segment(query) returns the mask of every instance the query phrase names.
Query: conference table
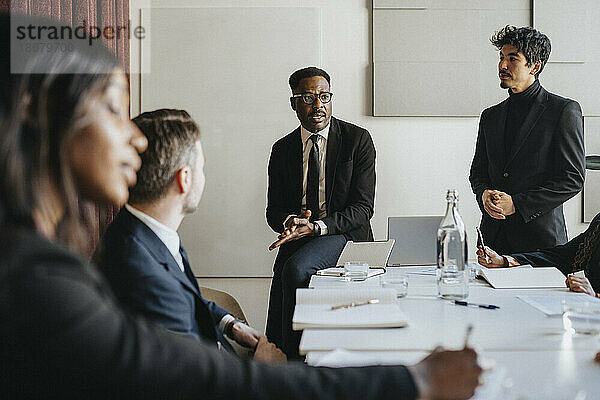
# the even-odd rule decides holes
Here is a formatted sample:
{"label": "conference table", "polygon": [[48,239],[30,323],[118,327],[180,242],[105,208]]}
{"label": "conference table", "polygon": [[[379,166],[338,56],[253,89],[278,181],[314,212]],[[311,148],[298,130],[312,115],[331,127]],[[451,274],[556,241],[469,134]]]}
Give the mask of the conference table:
{"label": "conference table", "polygon": [[[595,353],[600,351],[600,337],[587,335],[572,335],[565,332],[561,316],[548,316],[516,296],[578,296],[566,289],[494,289],[484,281],[474,280],[469,285],[468,302],[498,305],[500,309],[485,309],[455,305],[452,301],[440,299],[437,295],[436,277],[432,273],[432,266],[396,267],[405,270],[409,278],[407,297],[397,299],[397,303],[408,318],[408,326],[403,328],[369,329],[304,329],[300,344],[300,353],[306,356],[306,362],[311,365],[344,366],[383,364],[413,364],[438,346],[459,350],[464,344],[467,326],[474,326],[468,343],[480,353],[482,366],[488,369],[484,376],[487,382],[478,394],[478,399],[600,399],[600,364],[593,361]],[[379,276],[360,282],[345,281],[337,277],[313,275],[309,285],[312,289],[379,286]]]}

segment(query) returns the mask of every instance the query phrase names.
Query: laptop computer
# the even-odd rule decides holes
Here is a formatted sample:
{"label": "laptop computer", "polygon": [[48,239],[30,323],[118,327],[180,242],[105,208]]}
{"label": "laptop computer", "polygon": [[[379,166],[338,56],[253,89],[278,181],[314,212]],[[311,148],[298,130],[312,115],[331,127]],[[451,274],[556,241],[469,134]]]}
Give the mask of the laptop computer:
{"label": "laptop computer", "polygon": [[389,256],[387,266],[391,267],[396,266],[421,265],[435,265],[437,254],[437,232],[443,216],[406,216],[402,217],[388,217],[388,239],[395,239],[395,243]]}

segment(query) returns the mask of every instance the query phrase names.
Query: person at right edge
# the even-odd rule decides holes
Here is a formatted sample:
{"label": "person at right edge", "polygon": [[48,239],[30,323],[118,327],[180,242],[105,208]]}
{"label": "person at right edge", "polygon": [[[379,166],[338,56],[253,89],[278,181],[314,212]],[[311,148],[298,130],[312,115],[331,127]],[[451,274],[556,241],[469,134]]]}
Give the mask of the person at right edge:
{"label": "person at right edge", "polygon": [[506,26],[491,37],[491,42],[500,51],[498,69],[501,88],[508,89],[509,98],[483,111],[480,120],[475,152],[470,171],[470,183],[482,213],[481,230],[486,243],[501,255],[557,246],[568,242],[563,210],[563,203],[581,191],[583,186],[585,170],[583,123],[582,110],[577,102],[548,92],[540,84],[539,77],[550,55],[551,45],[548,37],[533,28]]}
{"label": "person at right edge", "polygon": [[[587,230],[563,245],[526,252],[509,254],[500,254],[489,247],[478,246],[477,255],[479,264],[488,268],[505,267],[511,267],[528,264],[534,267],[555,267],[566,275],[566,285],[571,291],[583,293],[600,298],[600,212],[592,220]],[[574,274],[583,270],[583,276]]]}

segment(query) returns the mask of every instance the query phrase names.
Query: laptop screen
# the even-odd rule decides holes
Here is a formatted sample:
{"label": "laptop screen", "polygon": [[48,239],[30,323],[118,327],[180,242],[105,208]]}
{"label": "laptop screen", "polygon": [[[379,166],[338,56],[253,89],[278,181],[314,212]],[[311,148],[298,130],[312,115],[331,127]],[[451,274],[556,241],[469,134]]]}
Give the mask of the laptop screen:
{"label": "laptop screen", "polygon": [[443,216],[408,216],[404,217],[388,217],[388,239],[395,239],[395,243],[388,261],[388,266],[417,265],[431,265],[436,264],[437,250],[437,232]]}

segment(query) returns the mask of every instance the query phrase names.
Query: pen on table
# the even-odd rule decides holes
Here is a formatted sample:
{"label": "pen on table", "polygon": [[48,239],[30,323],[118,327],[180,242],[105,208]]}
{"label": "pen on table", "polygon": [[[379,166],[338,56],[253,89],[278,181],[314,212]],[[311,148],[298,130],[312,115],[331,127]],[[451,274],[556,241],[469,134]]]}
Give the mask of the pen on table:
{"label": "pen on table", "polygon": [[500,307],[496,305],[490,304],[485,304],[471,303],[464,301],[458,300],[454,300],[454,304],[457,305],[464,306],[468,306],[481,308],[488,309],[499,309]]}
{"label": "pen on table", "polygon": [[355,307],[372,304],[376,304],[379,303],[379,299],[372,299],[364,302],[360,302],[356,303],[354,302],[347,304],[338,305],[334,306],[331,307],[331,310],[334,310],[346,308]]}
{"label": "pen on table", "polygon": [[332,276],[339,277],[344,276],[345,272],[341,271],[334,271],[319,270],[316,274],[320,276]]}
{"label": "pen on table", "polygon": [[471,324],[467,326],[467,328],[465,338],[464,347],[467,348],[469,344],[469,340],[473,329],[473,325]]}

